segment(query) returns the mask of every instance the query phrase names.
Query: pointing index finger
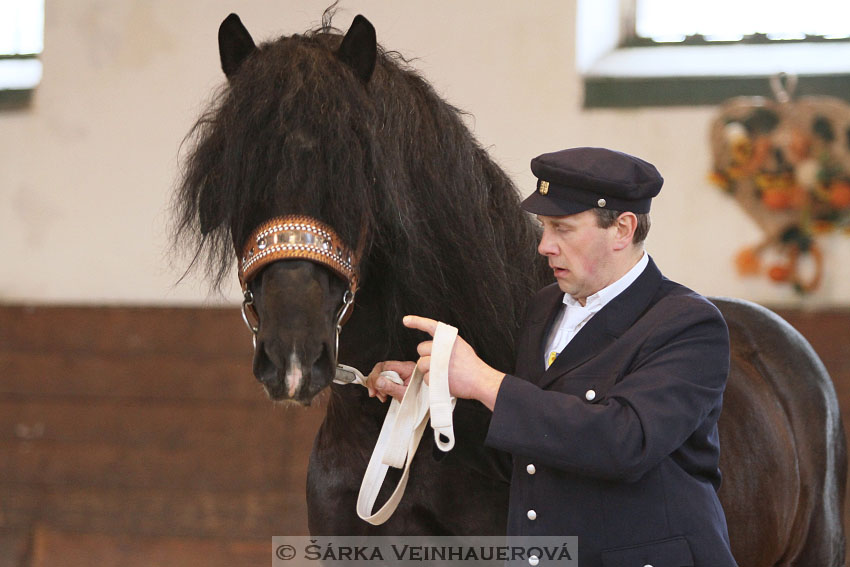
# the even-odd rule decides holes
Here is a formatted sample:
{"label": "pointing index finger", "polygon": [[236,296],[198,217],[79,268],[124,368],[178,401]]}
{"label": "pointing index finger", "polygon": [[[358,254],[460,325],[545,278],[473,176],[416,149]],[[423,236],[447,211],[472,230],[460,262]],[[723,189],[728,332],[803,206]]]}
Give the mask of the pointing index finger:
{"label": "pointing index finger", "polygon": [[435,333],[438,325],[438,321],[432,319],[411,315],[403,317],[403,323],[406,327],[423,331],[428,333],[433,337]]}

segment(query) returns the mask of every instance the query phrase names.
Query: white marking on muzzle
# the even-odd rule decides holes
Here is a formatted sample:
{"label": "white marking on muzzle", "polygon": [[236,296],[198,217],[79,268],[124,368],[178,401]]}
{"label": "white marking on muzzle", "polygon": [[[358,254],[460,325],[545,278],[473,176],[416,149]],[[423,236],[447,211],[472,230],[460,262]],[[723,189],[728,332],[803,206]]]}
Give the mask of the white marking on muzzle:
{"label": "white marking on muzzle", "polygon": [[289,364],[285,378],[288,389],[288,394],[290,398],[294,397],[296,392],[300,386],[303,376],[301,363],[294,349],[289,358]]}

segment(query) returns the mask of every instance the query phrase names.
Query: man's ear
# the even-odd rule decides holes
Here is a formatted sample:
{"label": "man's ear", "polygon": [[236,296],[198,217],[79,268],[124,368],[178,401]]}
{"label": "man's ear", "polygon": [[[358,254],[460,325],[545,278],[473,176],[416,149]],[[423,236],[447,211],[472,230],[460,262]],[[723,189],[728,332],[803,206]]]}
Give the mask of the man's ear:
{"label": "man's ear", "polygon": [[632,244],[635,231],[637,227],[637,217],[634,213],[626,211],[620,214],[613,225],[616,229],[615,244],[615,250],[620,250],[625,248]]}

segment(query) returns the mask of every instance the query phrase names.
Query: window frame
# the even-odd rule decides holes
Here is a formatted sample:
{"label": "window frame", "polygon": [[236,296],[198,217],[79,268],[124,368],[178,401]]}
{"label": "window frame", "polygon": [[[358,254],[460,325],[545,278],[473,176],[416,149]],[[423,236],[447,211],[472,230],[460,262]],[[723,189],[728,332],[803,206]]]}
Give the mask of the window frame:
{"label": "window frame", "polygon": [[[766,43],[698,42],[687,44],[635,45],[635,10],[636,0],[577,0],[577,64],[585,86],[584,108],[627,108],[661,106],[691,106],[714,105],[734,96],[773,96],[768,79],[782,71],[798,76],[797,96],[814,94],[833,96],[850,101],[850,40],[785,41]],[[587,25],[602,33],[585,32]]]}
{"label": "window frame", "polygon": [[41,82],[43,73],[41,58],[43,52],[44,30],[44,21],[43,12],[46,8],[42,2],[41,34],[40,51],[33,53],[0,53],[0,110],[14,109],[28,106],[32,99],[34,91]]}
{"label": "window frame", "polygon": [[700,45],[704,46],[727,45],[783,45],[799,43],[835,43],[850,42],[850,37],[831,38],[821,35],[807,35],[803,38],[771,39],[766,34],[758,33],[747,35],[737,40],[708,40],[705,36],[698,34],[686,36],[682,41],[672,42],[659,42],[651,38],[638,35],[637,26],[637,7],[639,0],[621,0],[621,25],[622,35],[620,47],[686,46]]}
{"label": "window frame", "polygon": [[33,80],[22,82],[0,84],[0,110],[16,109],[28,106],[32,101],[35,90],[42,80],[42,64],[38,55],[0,55],[0,77],[6,73],[12,73],[24,66],[28,74],[37,78]]}

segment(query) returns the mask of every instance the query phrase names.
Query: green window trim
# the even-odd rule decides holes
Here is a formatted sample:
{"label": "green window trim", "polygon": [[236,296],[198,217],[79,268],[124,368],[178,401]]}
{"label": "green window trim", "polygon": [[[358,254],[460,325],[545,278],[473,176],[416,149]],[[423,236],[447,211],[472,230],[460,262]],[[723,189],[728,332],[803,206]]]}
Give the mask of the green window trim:
{"label": "green window trim", "polygon": [[[734,96],[762,96],[772,99],[773,95],[769,82],[770,75],[763,76],[659,77],[636,78],[632,77],[584,77],[585,92],[584,107],[588,109],[597,108],[621,108],[717,105]],[[800,75],[794,96],[820,95],[833,96],[850,102],[850,74],[833,75]]]}
{"label": "green window trim", "polygon": [[780,73],[798,75],[799,81],[795,95],[829,95],[850,101],[850,41],[795,42],[751,45],[691,45],[615,48],[602,55],[582,73],[585,90],[584,108],[621,108],[655,106],[689,106],[714,105],[734,96],[773,96],[768,79]]}

